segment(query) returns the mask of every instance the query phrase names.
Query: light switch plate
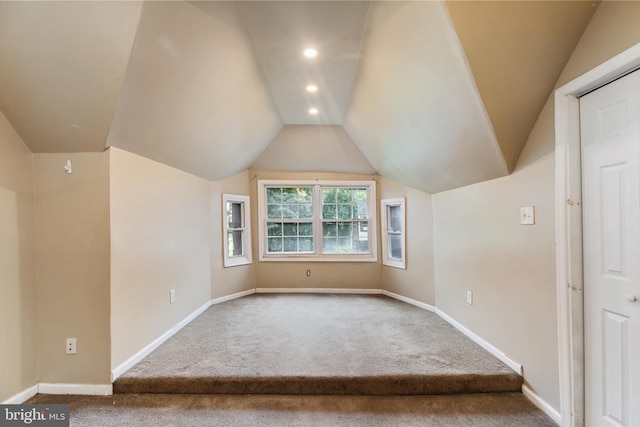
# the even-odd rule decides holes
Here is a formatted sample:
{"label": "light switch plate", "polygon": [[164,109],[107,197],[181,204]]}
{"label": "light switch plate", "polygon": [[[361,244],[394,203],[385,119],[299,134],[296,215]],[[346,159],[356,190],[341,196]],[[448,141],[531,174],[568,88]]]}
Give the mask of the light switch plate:
{"label": "light switch plate", "polygon": [[527,207],[521,207],[521,211],[520,216],[521,225],[531,225],[535,224],[535,207],[531,206]]}

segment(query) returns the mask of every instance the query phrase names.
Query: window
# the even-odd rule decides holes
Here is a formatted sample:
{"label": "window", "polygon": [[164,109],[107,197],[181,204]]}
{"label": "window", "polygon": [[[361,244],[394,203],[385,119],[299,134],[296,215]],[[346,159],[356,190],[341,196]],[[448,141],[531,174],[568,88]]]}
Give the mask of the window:
{"label": "window", "polygon": [[247,264],[251,263],[250,223],[246,221],[246,213],[249,212],[249,196],[223,194],[223,237],[224,266],[228,267]]}
{"label": "window", "polygon": [[260,261],[377,261],[375,213],[375,181],[302,181],[261,181],[258,184],[260,251]]}
{"label": "window", "polygon": [[405,198],[398,198],[396,199],[387,199],[381,200],[382,230],[382,241],[383,263],[385,265],[404,269],[406,268],[405,253]]}

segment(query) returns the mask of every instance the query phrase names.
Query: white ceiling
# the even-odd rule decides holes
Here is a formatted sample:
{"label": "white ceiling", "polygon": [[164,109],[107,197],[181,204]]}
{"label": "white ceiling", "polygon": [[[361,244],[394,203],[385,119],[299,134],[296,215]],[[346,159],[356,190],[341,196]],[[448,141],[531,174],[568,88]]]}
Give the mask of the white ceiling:
{"label": "white ceiling", "polygon": [[352,101],[344,125],[347,131],[380,174],[415,188],[436,192],[505,175],[509,172],[474,82],[463,52],[448,16],[445,5],[439,2],[376,2],[371,4],[358,79],[353,90]]}
{"label": "white ceiling", "polygon": [[[0,2],[0,108],[33,152],[67,152],[100,151],[112,145],[216,181],[251,167],[267,170],[323,172],[378,173],[396,181],[427,192],[437,192],[504,175],[513,169],[531,127],[595,8],[592,1],[413,2],[288,1],[107,2]],[[301,56],[301,50],[309,45],[316,47],[320,55],[311,61]],[[320,87],[315,95],[307,93],[303,88],[312,81]],[[312,105],[321,111],[316,117],[307,113]],[[334,161],[325,152],[341,158]]]}
{"label": "white ceiling", "polygon": [[136,33],[141,4],[133,2],[114,3],[104,2],[0,2],[0,109],[33,152],[57,152],[102,151],[108,134]]}
{"label": "white ceiling", "polygon": [[[243,21],[252,41],[254,51],[275,103],[285,124],[342,124],[359,58],[362,39],[369,3],[365,2],[241,2],[238,7]],[[314,58],[307,58],[300,54],[307,47],[316,48],[320,55]],[[304,89],[309,84],[315,84],[320,89],[312,95]],[[316,115],[309,115],[308,110],[315,106],[320,112]]]}

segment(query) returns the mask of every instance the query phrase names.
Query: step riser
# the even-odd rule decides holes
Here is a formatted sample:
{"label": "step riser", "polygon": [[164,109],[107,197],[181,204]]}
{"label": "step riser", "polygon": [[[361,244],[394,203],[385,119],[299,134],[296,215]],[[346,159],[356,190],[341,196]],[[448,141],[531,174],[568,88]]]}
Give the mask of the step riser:
{"label": "step riser", "polygon": [[114,393],[161,393],[184,394],[271,394],[294,395],[377,395],[381,396],[402,395],[431,395],[487,393],[520,392],[523,378],[515,374],[490,376],[467,375],[428,377],[380,377],[358,378],[306,378],[302,377],[286,378],[172,378],[168,379],[158,378],[140,380],[124,379],[114,382]]}

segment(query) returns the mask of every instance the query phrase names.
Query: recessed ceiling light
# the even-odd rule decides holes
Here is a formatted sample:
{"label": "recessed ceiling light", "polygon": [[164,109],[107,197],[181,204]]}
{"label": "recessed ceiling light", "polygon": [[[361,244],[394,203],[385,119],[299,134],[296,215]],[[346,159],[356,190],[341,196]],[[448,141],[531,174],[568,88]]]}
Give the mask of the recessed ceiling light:
{"label": "recessed ceiling light", "polygon": [[316,57],[318,52],[314,49],[312,48],[308,48],[304,50],[303,53],[306,57],[313,58],[311,57]]}
{"label": "recessed ceiling light", "polygon": [[318,114],[319,110],[316,108],[311,108],[310,110],[309,108],[309,113],[313,115]]}
{"label": "recessed ceiling light", "polygon": [[308,86],[307,84],[306,90],[309,92],[315,92],[319,89],[318,88],[316,85],[310,84]]}

